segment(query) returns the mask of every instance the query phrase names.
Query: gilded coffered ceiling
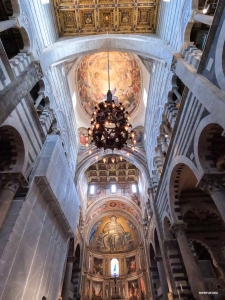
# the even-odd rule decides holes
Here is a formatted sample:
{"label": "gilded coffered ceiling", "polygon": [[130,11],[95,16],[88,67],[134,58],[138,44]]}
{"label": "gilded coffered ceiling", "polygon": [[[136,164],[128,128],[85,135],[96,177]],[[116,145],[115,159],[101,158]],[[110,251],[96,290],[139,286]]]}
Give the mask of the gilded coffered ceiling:
{"label": "gilded coffered ceiling", "polygon": [[[120,161],[120,160],[119,156],[108,156],[105,163],[101,160],[97,162],[90,166],[86,172],[88,183],[95,184],[102,183],[100,184],[115,183],[119,182],[122,183],[131,183],[138,182],[139,171],[138,170],[134,165],[126,161]],[[115,158],[115,162],[113,163],[111,158]]]}
{"label": "gilded coffered ceiling", "polygon": [[154,33],[156,27],[158,4],[158,0],[79,0],[53,0],[57,23],[60,36],[90,35],[95,34],[102,34],[107,32],[112,33]]}

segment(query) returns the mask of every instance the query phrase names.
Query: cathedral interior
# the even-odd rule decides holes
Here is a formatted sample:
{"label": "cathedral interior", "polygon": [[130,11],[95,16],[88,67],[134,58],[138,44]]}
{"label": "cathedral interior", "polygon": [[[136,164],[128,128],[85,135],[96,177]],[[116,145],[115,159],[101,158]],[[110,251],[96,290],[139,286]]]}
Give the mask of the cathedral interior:
{"label": "cathedral interior", "polygon": [[225,0],[0,0],[0,300],[225,300]]}

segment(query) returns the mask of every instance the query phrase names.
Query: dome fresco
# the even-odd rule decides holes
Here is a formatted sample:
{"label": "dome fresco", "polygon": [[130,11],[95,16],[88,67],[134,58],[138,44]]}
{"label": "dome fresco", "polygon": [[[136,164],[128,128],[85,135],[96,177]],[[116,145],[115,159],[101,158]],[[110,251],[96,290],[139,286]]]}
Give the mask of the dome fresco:
{"label": "dome fresco", "polygon": [[[76,79],[77,81],[77,86],[80,102],[83,109],[87,115],[91,116],[95,106],[106,99],[106,95],[109,88],[108,85],[108,52],[103,52],[101,53],[97,53],[85,56],[80,62],[78,66]],[[141,85],[140,70],[136,61],[132,55],[128,53],[116,52],[109,52],[109,59],[110,83],[110,88],[112,92],[115,103],[122,102],[127,111],[131,114],[135,111],[138,106],[141,93]]]}
{"label": "dome fresco", "polygon": [[90,233],[89,241],[90,247],[93,251],[105,253],[109,253],[113,252],[115,253],[124,252],[128,252],[134,250],[138,245],[138,232],[135,226],[131,221],[124,217],[116,214],[112,214],[102,218],[96,222],[92,229]]}

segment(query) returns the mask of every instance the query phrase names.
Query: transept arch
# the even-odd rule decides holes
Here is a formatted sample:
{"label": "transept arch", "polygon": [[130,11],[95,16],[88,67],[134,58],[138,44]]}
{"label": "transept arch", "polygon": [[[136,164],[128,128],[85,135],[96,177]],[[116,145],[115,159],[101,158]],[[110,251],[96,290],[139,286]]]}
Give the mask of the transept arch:
{"label": "transept arch", "polygon": [[[105,51],[117,51],[134,53],[155,59],[162,62],[167,64],[171,64],[172,59],[173,51],[165,42],[159,39],[154,35],[145,36],[133,35],[135,36],[123,34],[123,35],[112,34],[108,35],[103,34],[103,35],[96,36],[82,37],[78,39],[69,39],[58,42],[51,46],[45,51],[40,59],[42,67],[44,71],[48,69],[51,65],[58,64],[66,60],[83,55],[87,55],[87,54]],[[129,39],[129,43],[127,42]]]}
{"label": "transept arch", "polygon": [[[77,166],[75,181],[78,187],[79,180],[81,180],[81,178],[80,174],[85,173],[85,172],[88,168],[90,166],[97,161],[99,161],[104,157],[112,153],[109,151],[101,152],[100,153],[98,149],[93,149],[92,153],[90,154],[89,155],[88,150],[84,151],[80,157]],[[126,147],[123,151],[114,150],[113,153],[115,155],[117,154],[123,157],[123,159],[133,164],[144,174],[147,184],[151,183],[150,182],[150,178],[148,170],[146,165],[146,161],[145,158],[142,153],[137,150],[133,153],[130,148]],[[127,153],[129,153],[129,156],[127,156]],[[96,160],[96,156],[97,154],[97,158]]]}

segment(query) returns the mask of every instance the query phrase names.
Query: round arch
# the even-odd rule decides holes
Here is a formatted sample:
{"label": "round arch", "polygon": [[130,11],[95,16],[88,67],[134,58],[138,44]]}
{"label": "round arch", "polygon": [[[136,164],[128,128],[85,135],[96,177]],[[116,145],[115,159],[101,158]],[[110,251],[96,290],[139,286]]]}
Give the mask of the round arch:
{"label": "round arch", "polygon": [[211,257],[212,261],[214,265],[214,266],[218,268],[218,263],[217,259],[214,254],[212,248],[211,250],[211,245],[207,244],[207,243],[204,239],[204,241],[200,238],[202,237],[195,237],[197,238],[193,237],[193,239],[191,236],[190,241],[194,241],[198,243],[207,250]]}
{"label": "round arch", "polygon": [[170,231],[171,223],[171,219],[168,213],[164,211],[162,218],[163,229],[164,239],[173,239],[173,236],[171,232]]}
{"label": "round arch", "polygon": [[[25,159],[25,148],[22,136],[20,134],[14,127],[9,125],[5,122],[3,126],[0,127],[0,136],[1,146],[4,144],[4,147],[1,147],[0,153],[0,160],[1,162],[0,167],[0,171],[3,172],[14,172],[12,173],[18,172],[22,172],[24,171]],[[7,149],[7,151],[4,150]]]}
{"label": "round arch", "polygon": [[[196,167],[187,157],[183,156],[178,156],[174,158],[174,159],[171,163],[168,173],[167,178],[168,182],[167,187],[167,192],[169,199],[169,205],[172,223],[177,221],[181,218],[180,206],[176,204],[177,198],[178,200],[179,190],[179,181],[181,173],[184,168],[191,174],[188,175],[192,175],[194,182],[191,183],[195,185],[201,179],[201,175]],[[177,212],[175,212],[176,210],[177,208]]]}
{"label": "round arch", "polygon": [[[145,158],[142,153],[137,151],[137,150],[133,153],[130,148],[126,147],[125,149],[121,151],[116,150],[115,149],[113,153],[122,156],[124,160],[126,160],[131,163],[135,165],[145,176],[146,181],[149,185],[150,183],[150,178],[148,170],[146,164],[146,162]],[[81,178],[80,174],[84,173],[88,168],[90,166],[94,163],[96,162],[96,157],[94,156],[98,155],[98,157],[97,161],[99,161],[105,156],[106,156],[112,153],[108,151],[107,151],[99,153],[99,149],[94,149],[90,155],[88,154],[88,150],[84,151],[84,152],[80,158],[79,163],[78,161],[75,179],[76,184],[78,185],[78,181],[80,177]],[[127,152],[129,152],[129,156],[126,155]]]}
{"label": "round arch", "polygon": [[197,128],[196,131],[194,139],[194,152],[196,164],[202,175],[206,172],[212,171],[215,172],[219,172],[215,165],[213,168],[212,161],[213,160],[209,160],[208,161],[207,156],[211,156],[211,153],[208,153],[209,149],[208,150],[210,141],[208,141],[208,140],[215,130],[217,126],[221,128],[221,133],[223,132],[224,128],[218,121],[218,119],[214,118],[211,114],[206,117],[202,119]]}
{"label": "round arch", "polygon": [[23,52],[28,52],[29,54],[31,47],[31,45],[29,35],[25,27],[21,27],[17,29],[19,30],[23,40],[24,46],[24,48],[20,51]]}
{"label": "round arch", "polygon": [[131,35],[123,34],[125,35],[113,34],[108,35],[105,34],[101,35],[91,36],[85,37],[65,39],[56,43],[48,48],[43,54],[40,58],[40,60],[43,71],[46,71],[51,65],[55,65],[69,59],[72,59],[81,55],[87,55],[87,54],[105,51],[115,51],[135,53],[141,55],[155,59],[164,63],[170,66],[172,61],[174,50],[170,47],[163,41],[153,34],[146,36],[135,35]]}
{"label": "round arch", "polygon": [[106,195],[102,196],[95,201],[88,207],[86,212],[86,216],[89,216],[97,207],[97,206],[101,205],[106,202],[111,201],[120,201],[125,203],[134,209],[141,215],[141,211],[140,207],[129,198],[123,195],[113,195],[109,194],[111,195]]}
{"label": "round arch", "polygon": [[14,16],[16,17],[20,15],[20,5],[18,0],[10,0],[12,5],[13,12],[13,16]]}

